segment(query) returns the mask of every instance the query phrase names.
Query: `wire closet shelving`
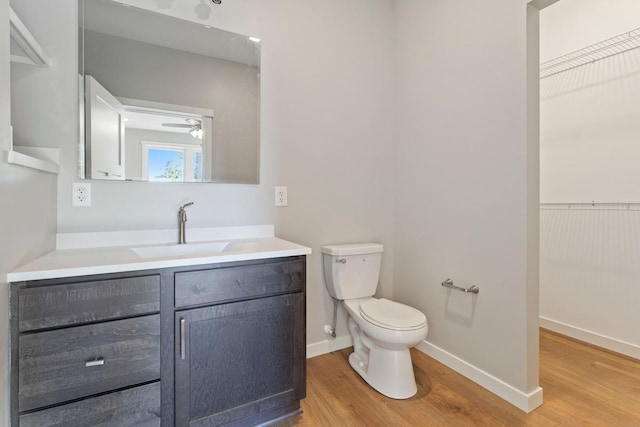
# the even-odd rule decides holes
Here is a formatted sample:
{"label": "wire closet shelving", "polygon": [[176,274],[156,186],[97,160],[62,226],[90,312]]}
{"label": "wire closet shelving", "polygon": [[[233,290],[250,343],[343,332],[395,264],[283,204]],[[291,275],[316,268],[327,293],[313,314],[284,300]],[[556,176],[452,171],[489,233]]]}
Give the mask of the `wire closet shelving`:
{"label": "wire closet shelving", "polygon": [[540,79],[542,79],[591,63],[625,52],[635,49],[640,47],[640,28],[638,28],[592,45],[540,64]]}
{"label": "wire closet shelving", "polygon": [[568,202],[560,203],[556,202],[548,203],[540,203],[539,206],[540,210],[587,210],[610,211],[640,211],[640,203],[636,202]]}

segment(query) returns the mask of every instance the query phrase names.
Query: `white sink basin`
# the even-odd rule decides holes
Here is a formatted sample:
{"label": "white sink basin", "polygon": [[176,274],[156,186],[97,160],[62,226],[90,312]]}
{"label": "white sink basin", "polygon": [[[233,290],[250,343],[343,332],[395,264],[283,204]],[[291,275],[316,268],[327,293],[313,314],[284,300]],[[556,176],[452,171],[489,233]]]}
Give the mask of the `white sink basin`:
{"label": "white sink basin", "polygon": [[229,242],[207,242],[205,243],[169,244],[165,245],[149,246],[144,247],[132,248],[132,251],[142,258],[157,258],[180,257],[199,257],[213,255],[220,253],[226,248]]}

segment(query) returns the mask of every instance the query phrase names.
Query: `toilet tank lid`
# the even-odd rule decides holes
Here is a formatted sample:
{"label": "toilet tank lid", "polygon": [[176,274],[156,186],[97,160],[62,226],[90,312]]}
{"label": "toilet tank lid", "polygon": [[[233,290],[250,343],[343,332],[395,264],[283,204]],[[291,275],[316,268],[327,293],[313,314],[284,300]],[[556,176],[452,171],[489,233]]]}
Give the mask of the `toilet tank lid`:
{"label": "toilet tank lid", "polygon": [[378,243],[358,243],[356,244],[330,245],[322,247],[322,253],[333,255],[341,256],[354,255],[360,255],[365,254],[378,253],[383,252],[383,245]]}

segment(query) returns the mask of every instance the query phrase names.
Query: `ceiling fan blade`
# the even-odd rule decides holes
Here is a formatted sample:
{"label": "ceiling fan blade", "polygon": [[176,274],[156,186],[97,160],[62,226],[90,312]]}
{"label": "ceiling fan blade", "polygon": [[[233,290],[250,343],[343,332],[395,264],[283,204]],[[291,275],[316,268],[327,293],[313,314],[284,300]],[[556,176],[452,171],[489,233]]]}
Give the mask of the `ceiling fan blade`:
{"label": "ceiling fan blade", "polygon": [[162,126],[168,127],[183,128],[190,128],[194,126],[190,124],[189,124],[167,123],[163,123]]}

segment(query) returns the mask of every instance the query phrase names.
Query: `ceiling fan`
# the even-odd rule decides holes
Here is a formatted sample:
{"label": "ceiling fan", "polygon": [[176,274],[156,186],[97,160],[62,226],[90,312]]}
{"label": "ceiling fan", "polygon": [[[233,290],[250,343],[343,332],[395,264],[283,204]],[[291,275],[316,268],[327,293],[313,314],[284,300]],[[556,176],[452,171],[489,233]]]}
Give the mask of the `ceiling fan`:
{"label": "ceiling fan", "polygon": [[203,121],[191,118],[185,118],[186,123],[162,123],[162,126],[169,127],[179,128],[183,128],[188,129],[188,133],[190,133],[193,137],[197,138],[202,139],[202,133],[203,135],[202,126],[202,122]]}

